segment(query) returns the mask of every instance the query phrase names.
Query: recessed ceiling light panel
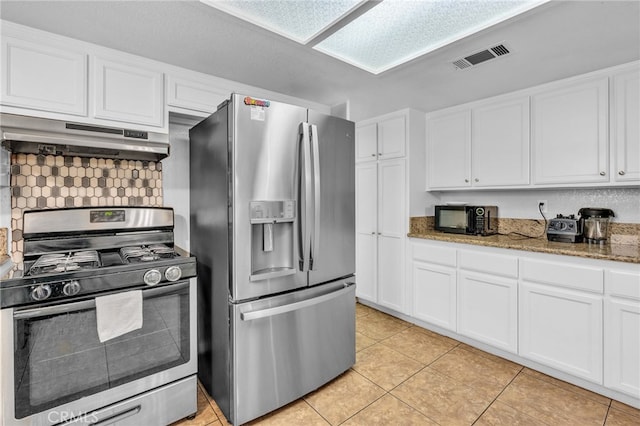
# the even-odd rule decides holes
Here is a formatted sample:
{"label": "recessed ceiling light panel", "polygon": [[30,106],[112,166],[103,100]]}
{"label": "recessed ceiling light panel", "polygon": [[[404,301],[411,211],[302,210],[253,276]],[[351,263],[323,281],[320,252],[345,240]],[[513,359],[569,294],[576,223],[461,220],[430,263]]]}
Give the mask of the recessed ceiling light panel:
{"label": "recessed ceiling light panel", "polygon": [[315,49],[375,74],[382,72],[531,9],[547,1],[546,0],[385,0],[366,12],[316,45]]}
{"label": "recessed ceiling light panel", "polygon": [[201,2],[276,33],[303,44],[306,43],[360,6],[364,1],[360,0],[241,0],[201,0]]}

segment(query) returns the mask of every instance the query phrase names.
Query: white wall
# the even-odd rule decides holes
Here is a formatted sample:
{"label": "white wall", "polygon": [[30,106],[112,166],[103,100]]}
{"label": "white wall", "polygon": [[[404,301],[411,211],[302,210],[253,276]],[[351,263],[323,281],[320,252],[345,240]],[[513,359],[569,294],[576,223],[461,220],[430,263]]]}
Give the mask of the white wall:
{"label": "white wall", "polygon": [[548,213],[545,214],[548,219],[560,214],[566,215],[577,214],[579,209],[583,207],[597,207],[608,208],[614,211],[615,215],[614,221],[620,223],[640,223],[640,189],[636,188],[620,189],[607,188],[603,189],[526,190],[474,191],[448,192],[435,192],[427,193],[425,209],[425,215],[430,216],[434,215],[434,205],[441,204],[451,201],[463,201],[475,205],[497,205],[499,209],[499,216],[507,218],[526,218],[537,219],[541,217],[538,211],[538,201],[547,200]]}
{"label": "white wall", "polygon": [[189,129],[199,122],[202,118],[191,117],[174,114],[170,114],[169,128],[170,154],[162,163],[163,171],[163,182],[164,206],[173,208],[175,225],[174,230],[174,237],[176,245],[188,251],[190,250],[190,234],[189,230],[190,222],[189,166],[190,162],[189,139]]}

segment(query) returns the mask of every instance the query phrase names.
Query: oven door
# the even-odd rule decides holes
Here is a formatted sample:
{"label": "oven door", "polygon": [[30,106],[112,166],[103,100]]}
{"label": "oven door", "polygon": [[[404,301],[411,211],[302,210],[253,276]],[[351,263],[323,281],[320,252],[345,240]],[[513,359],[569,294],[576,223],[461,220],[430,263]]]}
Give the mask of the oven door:
{"label": "oven door", "polygon": [[95,299],[59,304],[40,308],[6,309],[1,312],[2,339],[2,424],[54,424],[118,402],[196,373],[197,369],[196,344],[196,278],[189,281],[181,281],[167,286],[143,289],[143,328],[102,343],[98,339],[96,319]]}

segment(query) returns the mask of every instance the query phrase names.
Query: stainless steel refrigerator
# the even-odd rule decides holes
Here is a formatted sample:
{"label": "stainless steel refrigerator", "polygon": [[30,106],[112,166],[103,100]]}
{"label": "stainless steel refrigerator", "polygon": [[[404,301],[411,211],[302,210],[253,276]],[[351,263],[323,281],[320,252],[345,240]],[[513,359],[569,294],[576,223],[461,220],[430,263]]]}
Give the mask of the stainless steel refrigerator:
{"label": "stainless steel refrigerator", "polygon": [[354,123],[297,106],[234,94],[217,111],[190,130],[190,172],[191,250],[198,260],[199,297],[198,304],[199,379],[232,424],[242,424],[284,405],[316,389],[350,368],[355,362],[355,173]]}

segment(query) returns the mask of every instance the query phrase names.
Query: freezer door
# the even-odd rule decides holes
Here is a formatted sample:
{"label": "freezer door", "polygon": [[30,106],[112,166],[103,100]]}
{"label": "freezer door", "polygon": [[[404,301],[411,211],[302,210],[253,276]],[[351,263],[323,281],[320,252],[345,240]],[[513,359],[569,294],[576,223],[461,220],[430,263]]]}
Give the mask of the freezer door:
{"label": "freezer door", "polygon": [[233,367],[234,383],[232,413],[224,413],[233,424],[242,424],[287,404],[318,388],[350,368],[355,362],[355,285],[343,280],[258,301],[232,305],[233,355]]}
{"label": "freezer door", "polygon": [[235,302],[290,290],[307,285],[307,274],[299,269],[298,224],[300,220],[298,209],[298,187],[297,170],[300,166],[301,139],[300,124],[306,120],[306,108],[234,94],[232,98],[233,113],[230,139],[231,173],[230,207],[232,211],[232,280],[231,297]]}
{"label": "freezer door", "polygon": [[309,110],[308,121],[311,126],[312,140],[312,165],[319,164],[319,170],[314,170],[313,194],[314,227],[311,244],[311,269],[309,275],[309,285],[315,285],[355,274],[355,164],[354,123],[350,121]]}

